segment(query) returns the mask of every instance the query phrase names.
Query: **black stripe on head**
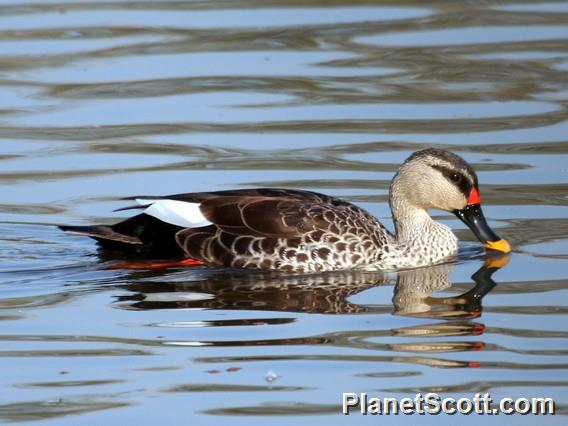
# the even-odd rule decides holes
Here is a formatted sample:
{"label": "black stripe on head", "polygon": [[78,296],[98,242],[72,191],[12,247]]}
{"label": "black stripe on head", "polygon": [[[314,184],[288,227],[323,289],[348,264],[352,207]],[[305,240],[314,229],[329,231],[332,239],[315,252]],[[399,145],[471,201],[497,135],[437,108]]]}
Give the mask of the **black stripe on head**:
{"label": "black stripe on head", "polygon": [[[458,188],[464,195],[467,198],[469,195],[473,186],[469,178],[460,171],[441,165],[431,165],[431,167],[441,172],[444,177],[450,182]],[[475,186],[477,186],[475,181]]]}
{"label": "black stripe on head", "polygon": [[478,187],[478,183],[476,174],[472,167],[461,157],[449,151],[435,148],[428,148],[414,153],[406,160],[409,162],[415,160],[425,159],[427,164],[439,171],[468,198],[473,187]]}

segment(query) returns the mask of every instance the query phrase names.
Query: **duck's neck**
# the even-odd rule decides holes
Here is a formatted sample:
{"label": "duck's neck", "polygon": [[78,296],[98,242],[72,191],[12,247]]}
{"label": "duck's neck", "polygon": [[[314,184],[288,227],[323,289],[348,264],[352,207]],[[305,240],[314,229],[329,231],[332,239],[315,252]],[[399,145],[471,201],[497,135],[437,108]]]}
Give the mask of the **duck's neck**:
{"label": "duck's neck", "polygon": [[393,256],[392,262],[394,267],[410,267],[427,265],[437,263],[456,253],[457,249],[457,239],[451,230],[446,226],[433,220],[425,209],[410,204],[405,197],[397,196],[397,191],[391,191],[390,203],[396,232],[396,252]]}
{"label": "duck's neck", "polygon": [[398,242],[411,241],[415,239],[418,234],[422,235],[436,230],[437,223],[430,217],[427,211],[421,208],[411,205],[405,200],[399,197],[391,196],[390,202],[396,234],[396,239]]}

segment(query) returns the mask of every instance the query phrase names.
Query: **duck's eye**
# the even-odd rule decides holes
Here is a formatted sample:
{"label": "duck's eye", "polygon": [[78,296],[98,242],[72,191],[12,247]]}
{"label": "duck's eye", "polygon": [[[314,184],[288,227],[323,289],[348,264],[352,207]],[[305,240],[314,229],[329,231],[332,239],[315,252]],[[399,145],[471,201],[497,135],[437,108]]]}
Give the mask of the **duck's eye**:
{"label": "duck's eye", "polygon": [[457,184],[461,183],[462,179],[462,175],[458,173],[452,173],[450,177],[453,182]]}

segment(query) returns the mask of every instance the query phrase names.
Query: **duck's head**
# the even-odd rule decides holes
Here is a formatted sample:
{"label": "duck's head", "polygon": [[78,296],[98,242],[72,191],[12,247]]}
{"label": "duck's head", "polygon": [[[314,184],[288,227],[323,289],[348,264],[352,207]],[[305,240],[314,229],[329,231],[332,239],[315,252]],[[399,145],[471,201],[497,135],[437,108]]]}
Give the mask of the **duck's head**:
{"label": "duck's head", "polygon": [[395,199],[405,198],[408,204],[425,210],[436,209],[452,212],[469,227],[480,241],[489,249],[507,253],[511,251],[509,243],[495,234],[488,225],[482,212],[477,175],[471,166],[459,156],[448,151],[432,148],[414,152],[398,170],[391,187],[391,205]]}

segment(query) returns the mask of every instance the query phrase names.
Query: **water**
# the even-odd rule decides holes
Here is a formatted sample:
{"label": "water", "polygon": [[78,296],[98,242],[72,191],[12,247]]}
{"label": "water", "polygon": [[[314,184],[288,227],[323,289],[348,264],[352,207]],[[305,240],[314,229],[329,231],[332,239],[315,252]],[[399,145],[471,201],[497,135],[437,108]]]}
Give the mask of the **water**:
{"label": "water", "polygon": [[[395,419],[340,415],[342,391],[401,398],[431,391],[456,398],[487,392],[494,398],[547,396],[556,399],[557,416],[420,416],[426,423],[494,421],[566,423],[568,348],[566,327],[568,163],[568,2],[256,1],[220,2],[106,2],[4,1],[0,3],[0,409],[0,422],[40,421],[46,424],[119,424],[134,418],[139,424],[172,423],[184,418],[196,424],[300,423],[324,421],[330,424]],[[468,230],[450,214],[434,211],[436,218],[453,227],[463,242],[458,263],[396,274],[346,272],[313,276],[291,276],[274,273],[207,270],[203,268],[139,271],[105,269],[113,260],[101,258],[90,239],[61,233],[53,224],[113,223],[125,214],[111,213],[125,196],[273,186],[319,190],[360,204],[391,227],[387,187],[396,168],[412,151],[429,146],[447,148],[465,157],[478,170],[485,213],[494,229],[514,245],[510,259],[488,261]],[[414,424],[417,416],[397,416],[395,420]]]}

